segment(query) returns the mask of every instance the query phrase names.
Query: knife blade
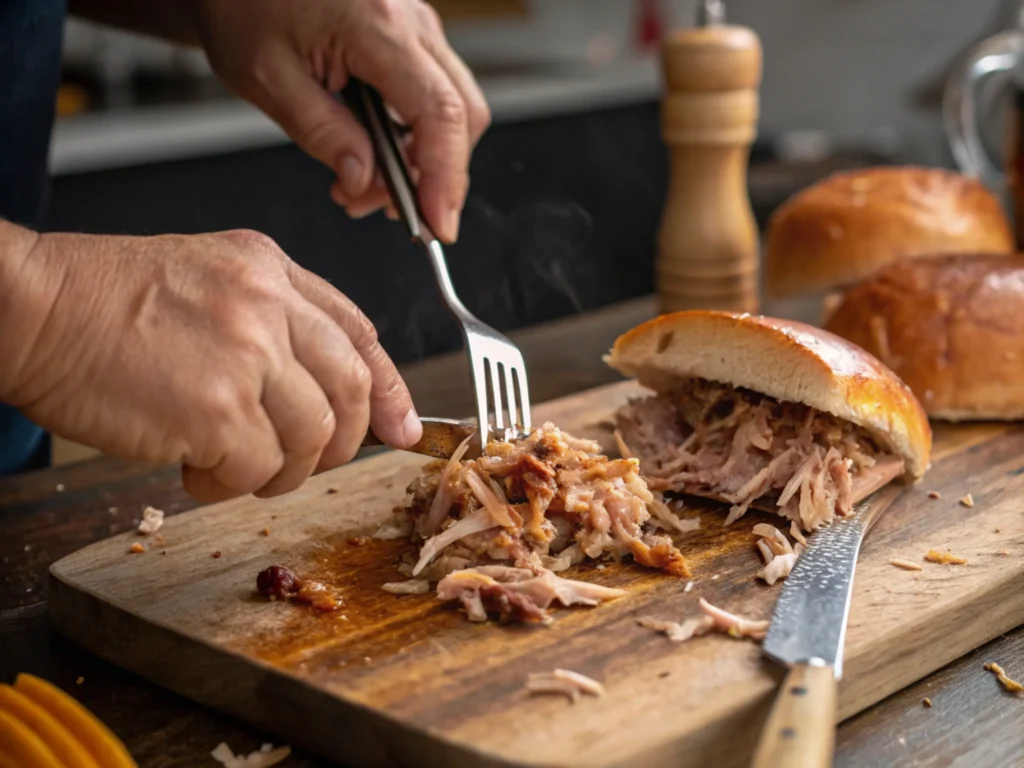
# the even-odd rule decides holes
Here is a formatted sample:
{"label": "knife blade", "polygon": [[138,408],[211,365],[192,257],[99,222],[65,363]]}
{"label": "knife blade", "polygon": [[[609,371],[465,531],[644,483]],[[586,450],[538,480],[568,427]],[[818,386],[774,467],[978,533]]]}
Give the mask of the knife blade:
{"label": "knife blade", "polygon": [[837,682],[841,679],[845,638],[857,560],[863,540],[879,517],[904,490],[898,484],[890,484],[855,506],[850,515],[839,519],[810,536],[806,549],[783,584],[762,649],[766,657],[789,668],[761,735],[752,765],[756,768],[820,768],[831,765],[834,740]]}
{"label": "knife blade", "polygon": [[[421,418],[423,433],[421,439],[407,450],[411,452],[442,459],[449,459],[461,443],[477,432],[477,426],[474,422],[439,418]],[[468,445],[464,459],[474,459],[479,457],[481,453],[479,442],[474,440]],[[386,445],[374,435],[372,431],[368,431],[361,445],[366,448]]]}

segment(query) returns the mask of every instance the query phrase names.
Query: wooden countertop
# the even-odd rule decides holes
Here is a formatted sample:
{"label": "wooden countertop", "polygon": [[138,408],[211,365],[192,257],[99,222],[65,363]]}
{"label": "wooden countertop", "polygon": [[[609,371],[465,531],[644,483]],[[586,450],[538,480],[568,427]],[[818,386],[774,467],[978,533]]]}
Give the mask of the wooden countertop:
{"label": "wooden countertop", "polygon": [[[49,564],[76,549],[132,527],[147,504],[175,514],[197,506],[182,490],[176,469],[153,469],[105,457],[0,481],[0,681],[9,681],[21,670],[41,675],[72,692],[122,737],[142,767],[215,765],[208,753],[223,740],[237,752],[259,748],[265,736],[98,660],[53,632],[46,617],[44,587]],[[988,661],[1006,662],[1024,655],[1024,628],[1016,629],[840,725],[835,766],[900,765],[927,766],[1006,766],[1018,764],[1024,749],[1024,702],[1004,694],[982,665]],[[617,375],[601,363],[600,356],[619,333],[652,315],[653,300],[642,299],[514,334],[527,359],[536,402],[617,380]],[[465,359],[459,353],[407,366],[404,372],[423,415],[457,415],[473,411]],[[296,768],[328,766],[327,761],[297,753],[283,765]],[[771,307],[773,313],[813,320],[813,306]],[[925,697],[933,702],[931,709],[921,704]]]}

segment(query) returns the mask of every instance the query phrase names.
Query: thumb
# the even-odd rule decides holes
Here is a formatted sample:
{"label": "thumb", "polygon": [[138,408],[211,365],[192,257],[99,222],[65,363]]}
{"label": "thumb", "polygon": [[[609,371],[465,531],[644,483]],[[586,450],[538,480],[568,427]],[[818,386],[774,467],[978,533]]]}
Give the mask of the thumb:
{"label": "thumb", "polygon": [[370,188],[374,174],[375,163],[372,145],[369,136],[349,110],[332,96],[290,57],[282,57],[275,67],[270,67],[262,81],[262,92],[258,100],[258,106],[271,116],[304,151],[334,171],[346,198],[352,201],[364,195]]}

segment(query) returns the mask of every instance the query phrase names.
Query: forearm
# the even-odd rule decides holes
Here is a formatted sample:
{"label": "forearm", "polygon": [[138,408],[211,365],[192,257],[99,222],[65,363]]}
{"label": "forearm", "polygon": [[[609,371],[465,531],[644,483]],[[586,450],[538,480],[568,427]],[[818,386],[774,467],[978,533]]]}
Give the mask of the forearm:
{"label": "forearm", "polygon": [[194,8],[199,0],[69,0],[69,10],[73,15],[93,21],[162,38],[170,41],[192,46],[200,45],[194,22]]}

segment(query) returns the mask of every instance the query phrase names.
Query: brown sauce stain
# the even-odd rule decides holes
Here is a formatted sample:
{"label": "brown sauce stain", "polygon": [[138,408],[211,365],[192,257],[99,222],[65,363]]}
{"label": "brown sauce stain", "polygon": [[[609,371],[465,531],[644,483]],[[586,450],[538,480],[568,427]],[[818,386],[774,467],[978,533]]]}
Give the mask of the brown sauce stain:
{"label": "brown sauce stain", "polygon": [[[280,601],[281,621],[274,629],[255,633],[235,646],[237,651],[283,669],[308,672],[312,666],[320,673],[372,668],[374,662],[412,653],[439,654],[438,643],[456,646],[479,640],[481,627],[469,623],[457,605],[439,603],[433,593],[397,596],[382,590],[383,583],[407,580],[397,569],[404,553],[416,551],[416,546],[405,540],[379,540],[354,537],[349,530],[327,536],[277,563],[293,570],[300,578],[318,581],[340,593],[343,602],[336,611],[325,613],[303,605]],[[699,592],[728,590],[738,579],[748,585],[761,565],[750,528],[761,520],[784,526],[782,519],[752,510],[741,522],[727,528],[723,524],[726,509],[714,503],[696,500],[688,504],[683,517],[701,514],[701,528],[676,538],[691,567],[696,588],[684,598],[695,603]],[[650,592],[678,595],[688,580],[640,566],[630,558],[618,563],[585,562],[560,575],[627,590],[631,595],[618,603],[636,604],[633,600]],[[553,608],[556,622],[575,624],[572,613],[597,614],[586,621],[599,620],[610,608],[608,604],[594,608]],[[521,637],[545,628],[502,627],[500,631],[514,642]]]}

